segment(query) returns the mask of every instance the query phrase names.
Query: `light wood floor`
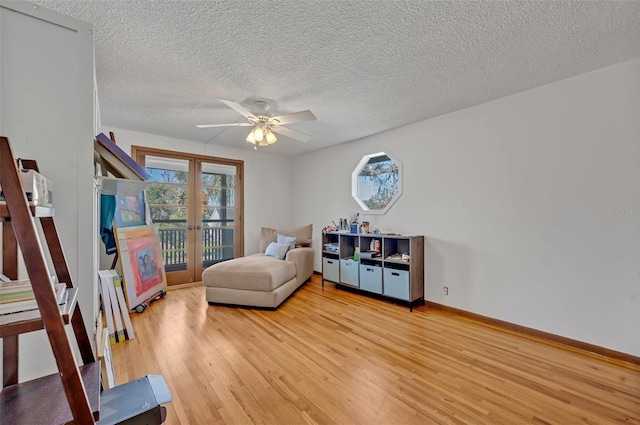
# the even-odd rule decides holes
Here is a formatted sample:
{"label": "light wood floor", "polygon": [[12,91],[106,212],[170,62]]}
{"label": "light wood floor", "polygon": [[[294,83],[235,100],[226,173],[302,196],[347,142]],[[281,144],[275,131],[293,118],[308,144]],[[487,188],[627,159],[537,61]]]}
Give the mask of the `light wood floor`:
{"label": "light wood floor", "polygon": [[149,374],[161,374],[168,384],[174,400],[166,405],[168,413],[166,424],[353,424],[371,425],[404,424],[640,424],[640,368],[600,360],[470,322],[447,313],[418,306],[411,314],[407,307],[340,290],[328,283],[322,289],[320,277],[315,276],[276,311],[210,306],[206,302],[202,285],[168,292],[167,297],[152,304],[144,313],[131,315],[137,338],[112,346],[118,384]]}

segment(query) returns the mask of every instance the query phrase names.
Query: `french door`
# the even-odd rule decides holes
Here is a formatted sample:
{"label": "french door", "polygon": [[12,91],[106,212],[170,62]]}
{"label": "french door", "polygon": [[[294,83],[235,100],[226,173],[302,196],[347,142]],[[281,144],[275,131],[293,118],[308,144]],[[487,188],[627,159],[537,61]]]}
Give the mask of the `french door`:
{"label": "french door", "polygon": [[158,225],[168,285],[172,285],[200,281],[203,270],[210,265],[243,255],[243,161],[197,155],[143,147],[132,146],[132,155],[139,164],[143,165],[151,176],[151,185],[145,190],[146,202],[153,225]]}

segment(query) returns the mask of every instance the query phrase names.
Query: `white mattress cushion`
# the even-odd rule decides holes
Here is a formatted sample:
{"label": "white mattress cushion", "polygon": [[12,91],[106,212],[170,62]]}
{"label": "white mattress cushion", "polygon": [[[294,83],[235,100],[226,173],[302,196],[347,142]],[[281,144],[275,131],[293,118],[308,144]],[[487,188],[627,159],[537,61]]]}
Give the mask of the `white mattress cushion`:
{"label": "white mattress cushion", "polygon": [[281,260],[273,257],[262,254],[256,254],[250,256],[238,258],[212,265],[203,271],[202,278],[204,286],[260,291],[271,291],[292,279],[296,276],[296,267],[293,262]]}

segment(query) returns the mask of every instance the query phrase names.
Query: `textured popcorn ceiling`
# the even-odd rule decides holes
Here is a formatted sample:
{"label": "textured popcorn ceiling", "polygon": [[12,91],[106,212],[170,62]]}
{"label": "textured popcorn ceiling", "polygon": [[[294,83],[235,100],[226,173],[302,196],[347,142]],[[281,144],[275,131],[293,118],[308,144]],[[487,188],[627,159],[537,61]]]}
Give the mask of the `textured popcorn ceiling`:
{"label": "textured popcorn ceiling", "polygon": [[94,24],[98,92],[103,125],[190,140],[250,149],[244,141],[248,127],[197,129],[194,124],[242,122],[246,119],[217,100],[223,97],[250,106],[255,99],[269,101],[276,115],[310,109],[319,120],[289,126],[314,137],[306,144],[283,136],[267,151],[279,155],[294,156],[349,141],[591,71],[640,56],[640,1],[482,1],[358,0],[114,1],[64,1],[52,0],[33,3]]}

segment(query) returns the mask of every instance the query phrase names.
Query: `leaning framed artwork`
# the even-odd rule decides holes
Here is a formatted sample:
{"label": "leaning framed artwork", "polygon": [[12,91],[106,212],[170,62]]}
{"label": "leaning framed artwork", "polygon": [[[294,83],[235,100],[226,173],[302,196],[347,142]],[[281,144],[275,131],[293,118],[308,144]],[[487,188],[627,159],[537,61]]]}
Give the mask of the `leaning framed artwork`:
{"label": "leaning framed artwork", "polygon": [[116,203],[114,218],[116,223],[116,227],[122,228],[123,227],[140,226],[146,224],[146,210],[144,196],[145,192],[143,191],[135,196],[127,196],[115,195]]}
{"label": "leaning framed artwork", "polygon": [[127,302],[129,310],[133,310],[139,305],[152,298],[164,290],[167,285],[161,246],[158,229],[154,226],[132,226],[134,227],[116,228],[118,250],[124,283]]}
{"label": "leaning framed artwork", "polygon": [[121,178],[125,178],[138,181],[146,181],[151,177],[143,167],[137,163],[113,141],[103,133],[99,133],[94,140],[94,150],[99,154],[106,169],[115,176]]}

